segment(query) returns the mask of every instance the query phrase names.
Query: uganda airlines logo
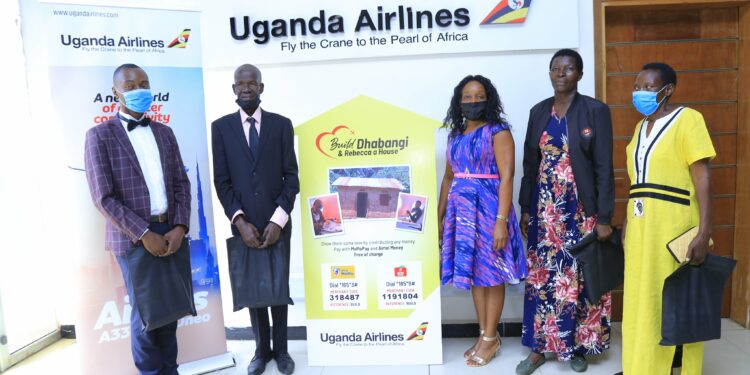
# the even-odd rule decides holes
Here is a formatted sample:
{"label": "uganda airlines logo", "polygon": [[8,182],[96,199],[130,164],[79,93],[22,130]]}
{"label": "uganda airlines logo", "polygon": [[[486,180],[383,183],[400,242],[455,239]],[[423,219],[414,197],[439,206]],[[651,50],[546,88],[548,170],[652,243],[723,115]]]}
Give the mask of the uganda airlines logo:
{"label": "uganda airlines logo", "polygon": [[189,38],[191,29],[184,29],[168,46],[168,48],[186,48]]}
{"label": "uganda airlines logo", "polygon": [[523,23],[527,16],[531,2],[531,0],[503,0],[481,21],[480,25],[482,25],[516,23]]}
{"label": "uganda airlines logo", "polygon": [[407,341],[422,341],[427,331],[428,322],[422,322],[415,331],[408,336]]}

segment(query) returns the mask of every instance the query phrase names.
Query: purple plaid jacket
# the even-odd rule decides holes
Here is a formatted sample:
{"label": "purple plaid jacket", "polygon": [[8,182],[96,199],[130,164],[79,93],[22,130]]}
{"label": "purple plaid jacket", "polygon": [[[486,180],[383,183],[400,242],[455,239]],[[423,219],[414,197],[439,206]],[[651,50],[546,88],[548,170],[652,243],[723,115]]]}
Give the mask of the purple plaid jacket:
{"label": "purple plaid jacket", "polygon": [[[140,245],[140,237],[148,227],[150,215],[150,203],[149,192],[134,150],[124,128],[119,119],[115,117],[107,122],[89,129],[86,134],[85,149],[85,165],[87,181],[94,204],[106,219],[105,249],[113,252],[117,255],[124,255],[127,250]],[[189,227],[191,197],[190,186],[173,130],[163,124],[154,121],[150,123],[159,151],[168,201],[169,226],[182,225]]]}

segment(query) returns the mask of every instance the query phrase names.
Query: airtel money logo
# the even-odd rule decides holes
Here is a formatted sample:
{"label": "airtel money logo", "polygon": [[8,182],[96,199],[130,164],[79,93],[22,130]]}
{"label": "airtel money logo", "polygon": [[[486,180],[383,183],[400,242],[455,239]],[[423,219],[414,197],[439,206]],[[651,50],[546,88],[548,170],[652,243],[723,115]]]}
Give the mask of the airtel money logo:
{"label": "airtel money logo", "polygon": [[531,2],[531,0],[503,0],[481,21],[480,25],[502,24],[513,23],[523,23],[527,17]]}

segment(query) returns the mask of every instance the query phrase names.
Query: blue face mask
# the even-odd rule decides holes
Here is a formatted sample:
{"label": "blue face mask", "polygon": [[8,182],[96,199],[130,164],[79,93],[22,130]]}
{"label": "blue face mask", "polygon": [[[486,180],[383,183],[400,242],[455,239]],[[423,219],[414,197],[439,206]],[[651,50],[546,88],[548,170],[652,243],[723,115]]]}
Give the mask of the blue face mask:
{"label": "blue face mask", "polygon": [[149,89],[137,89],[135,90],[127,91],[122,93],[125,101],[125,107],[136,113],[145,113],[150,107],[153,101],[153,97]]}
{"label": "blue face mask", "polygon": [[654,113],[658,109],[660,105],[666,98],[666,95],[661,101],[657,102],[657,94],[663,90],[668,86],[665,86],[657,92],[649,91],[633,91],[632,96],[632,102],[637,111],[645,116],[649,116]]}

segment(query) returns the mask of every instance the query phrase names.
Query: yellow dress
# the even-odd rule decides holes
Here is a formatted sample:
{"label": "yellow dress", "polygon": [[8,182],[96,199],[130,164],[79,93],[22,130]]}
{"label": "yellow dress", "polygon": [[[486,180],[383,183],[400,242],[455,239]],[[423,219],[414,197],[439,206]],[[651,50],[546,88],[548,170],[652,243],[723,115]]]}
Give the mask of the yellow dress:
{"label": "yellow dress", "polygon": [[[689,168],[694,162],[716,155],[702,115],[691,108],[677,108],[673,112],[656,122],[648,136],[643,121],[637,124],[634,136],[627,148],[627,170],[632,184],[627,209],[627,224],[625,242],[625,268],[623,321],[622,325],[623,345],[622,363],[625,375],[669,375],[675,346],[660,346],[661,334],[662,289],[664,281],[679,265],[672,257],[665,246],[668,242],[691,227],[699,225],[699,207]],[[703,342],[683,346],[682,375],[700,374],[702,370]]]}

